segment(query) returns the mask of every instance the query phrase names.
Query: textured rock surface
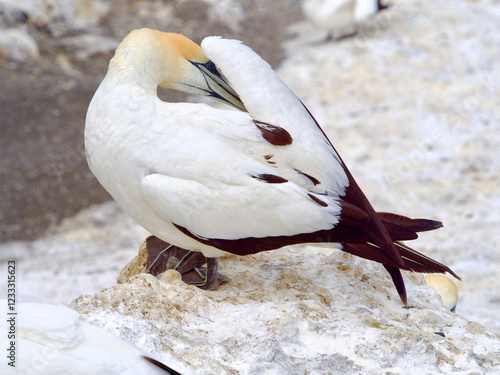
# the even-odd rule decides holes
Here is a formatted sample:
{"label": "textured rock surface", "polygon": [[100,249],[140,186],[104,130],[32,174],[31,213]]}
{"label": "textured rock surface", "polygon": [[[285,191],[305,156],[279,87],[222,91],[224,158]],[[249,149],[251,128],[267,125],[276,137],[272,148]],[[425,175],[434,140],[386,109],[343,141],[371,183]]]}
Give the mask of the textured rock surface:
{"label": "textured rock surface", "polygon": [[360,373],[367,374],[390,373],[492,373],[500,367],[500,339],[477,324],[446,310],[435,292],[426,286],[421,275],[406,275],[411,309],[403,308],[383,267],[344,254],[337,250],[319,250],[307,247],[300,247],[240,258],[231,256],[221,260],[221,270],[233,280],[214,292],[204,291],[185,284],[177,277],[158,278],[143,274],[132,277],[128,283],[116,285],[92,296],[81,296],[71,304],[87,320],[105,328],[151,353],[186,374],[263,374],[268,373],[291,374]]}
{"label": "textured rock surface", "polygon": [[138,254],[121,270],[117,280],[118,283],[124,283],[128,281],[132,277],[141,273],[145,273],[146,271],[148,253],[145,242],[142,242],[140,246]]}

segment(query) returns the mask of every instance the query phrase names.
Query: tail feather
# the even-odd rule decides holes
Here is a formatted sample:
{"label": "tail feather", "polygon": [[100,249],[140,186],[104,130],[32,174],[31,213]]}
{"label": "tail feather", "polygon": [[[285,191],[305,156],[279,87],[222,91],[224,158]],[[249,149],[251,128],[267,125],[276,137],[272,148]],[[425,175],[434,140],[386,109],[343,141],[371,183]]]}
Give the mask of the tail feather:
{"label": "tail feather", "polygon": [[434,260],[416,251],[411,248],[400,242],[395,243],[408,266],[410,271],[425,273],[449,273],[459,280],[462,280],[455,272],[445,265]]}
{"label": "tail feather", "polygon": [[394,267],[400,269],[421,273],[449,273],[460,280],[460,277],[448,267],[414,250],[400,242],[395,242],[394,244],[399,250],[404,261],[404,265],[400,266],[386,254],[376,245],[371,243],[343,243],[343,250],[354,255],[383,264],[387,266]]}
{"label": "tail feather", "polygon": [[383,224],[389,233],[393,241],[412,240],[418,238],[417,232],[428,231],[437,229],[443,226],[441,222],[427,219],[412,219],[405,216],[383,212],[377,212],[377,216]]}
{"label": "tail feather", "polygon": [[181,375],[180,373],[174,370],[168,366],[146,355],[144,355],[141,357],[148,361],[157,366],[157,368],[161,369],[162,370],[167,374],[174,375]]}
{"label": "tail feather", "polygon": [[403,303],[406,305],[406,293],[403,279],[401,275],[400,269],[421,273],[449,273],[460,280],[460,277],[448,267],[414,250],[400,242],[394,242],[394,244],[399,251],[404,261],[402,266],[398,264],[392,259],[376,245],[371,243],[343,243],[343,250],[354,255],[370,260],[382,263],[390,275]]}
{"label": "tail feather", "polygon": [[403,278],[402,277],[400,269],[385,265],[384,266],[390,275],[392,279],[398,293],[402,301],[405,306],[407,305],[407,297],[406,290]]}
{"label": "tail feather", "polygon": [[380,220],[375,212],[373,212],[373,215],[370,215],[370,220],[366,226],[367,233],[371,239],[381,251],[383,251],[386,255],[390,257],[392,261],[396,263],[399,269],[404,263],[404,261],[401,256],[398,250],[394,245],[393,240],[390,234],[383,223]]}

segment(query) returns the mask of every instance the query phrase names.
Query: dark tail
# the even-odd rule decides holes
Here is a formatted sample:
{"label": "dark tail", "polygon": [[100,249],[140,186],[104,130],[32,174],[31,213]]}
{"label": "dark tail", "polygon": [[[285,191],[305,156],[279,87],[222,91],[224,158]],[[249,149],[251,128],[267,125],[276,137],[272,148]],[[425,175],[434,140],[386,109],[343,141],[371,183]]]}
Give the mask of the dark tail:
{"label": "dark tail", "polygon": [[142,357],[148,361],[152,363],[158,367],[163,370],[168,374],[173,375],[181,375],[180,373],[174,370],[162,363],[148,356],[143,355]]}
{"label": "dark tail", "polygon": [[425,219],[413,219],[392,213],[378,212],[377,216],[388,232],[392,240],[394,245],[400,254],[404,264],[399,264],[378,246],[370,242],[362,243],[343,243],[343,250],[354,255],[377,262],[382,263],[390,275],[402,301],[406,306],[407,302],[407,298],[405,286],[400,270],[404,270],[421,273],[449,273],[458,279],[461,279],[457,274],[448,267],[412,249],[399,241],[408,240],[412,240],[418,238],[417,232],[429,231],[443,227],[442,222]]}
{"label": "dark tail", "polygon": [[371,243],[343,243],[343,250],[354,255],[377,262],[382,263],[391,276],[391,277],[403,303],[406,305],[407,301],[404,282],[400,271],[401,269],[414,272],[423,273],[449,273],[460,280],[460,277],[448,267],[414,250],[400,242],[394,242],[394,244],[399,251],[404,262],[402,266],[398,264],[392,259],[376,245]]}
{"label": "dark tail", "polygon": [[388,231],[393,241],[412,240],[418,238],[417,232],[420,232],[434,230],[443,227],[442,222],[426,219],[412,219],[405,216],[383,212],[377,212],[377,216]]}

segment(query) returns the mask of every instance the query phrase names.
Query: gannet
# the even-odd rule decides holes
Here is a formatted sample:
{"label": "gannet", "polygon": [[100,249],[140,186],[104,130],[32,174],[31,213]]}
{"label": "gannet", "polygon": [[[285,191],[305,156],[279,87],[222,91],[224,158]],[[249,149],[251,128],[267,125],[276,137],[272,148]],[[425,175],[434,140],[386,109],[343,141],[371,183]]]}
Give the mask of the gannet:
{"label": "gannet", "polygon": [[134,346],[104,330],[80,319],[80,315],[72,309],[62,306],[39,303],[16,303],[14,312],[7,310],[7,300],[0,300],[1,310],[0,333],[6,354],[2,355],[4,365],[2,371],[3,375],[18,374],[63,375],[71,374],[76,375],[101,374],[144,375],[154,374],[159,375],[179,375],[181,374],[149,356]]}
{"label": "gannet", "polygon": [[426,284],[434,289],[440,296],[444,307],[453,312],[455,312],[459,297],[459,293],[458,289],[456,285],[452,280],[447,277],[443,275],[429,275],[425,276],[425,280]]}
{"label": "gannet", "polygon": [[[408,302],[400,269],[422,272],[448,272],[457,277],[449,268],[409,248],[399,241],[417,239],[417,232],[440,228],[442,224],[434,220],[413,219],[390,213],[376,213],[327,137],[308,110],[265,61],[241,42],[214,37],[206,37],[199,46],[184,36],[147,29],[133,30],[121,43],[110,63],[108,71],[90,103],[86,119],[85,136],[86,154],[90,169],[102,185],[134,220],[159,239],[184,249],[202,252],[207,258],[206,289],[217,289],[217,258],[227,253],[245,255],[303,243],[322,244],[343,243],[343,250],[383,264],[391,276],[403,303]],[[157,97],[157,85],[215,98],[240,110],[216,109],[201,103],[165,103]]]}
{"label": "gannet", "polygon": [[358,26],[362,23],[367,21],[378,12],[389,6],[382,4],[380,0],[304,0],[302,3],[302,9],[305,16],[312,24],[328,32],[327,40],[331,39],[334,35],[339,38],[342,37],[354,35]]}

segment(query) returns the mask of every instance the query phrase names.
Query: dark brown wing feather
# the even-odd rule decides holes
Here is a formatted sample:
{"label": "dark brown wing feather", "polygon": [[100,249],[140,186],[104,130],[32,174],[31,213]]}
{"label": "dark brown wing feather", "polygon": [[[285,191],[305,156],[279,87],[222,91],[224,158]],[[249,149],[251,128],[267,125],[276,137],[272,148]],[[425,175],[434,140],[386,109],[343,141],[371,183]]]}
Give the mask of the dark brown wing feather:
{"label": "dark brown wing feather", "polygon": [[393,213],[377,212],[378,217],[389,233],[393,241],[400,240],[412,240],[418,238],[417,232],[429,231],[437,229],[443,226],[441,222],[427,219],[412,219],[405,216],[399,215]]}
{"label": "dark brown wing feather", "polygon": [[349,253],[371,260],[382,263],[390,275],[401,299],[406,306],[407,300],[406,291],[403,279],[401,275],[400,269],[422,273],[444,273],[448,272],[458,279],[460,279],[450,268],[422,254],[399,242],[394,243],[399,249],[405,263],[402,267],[398,265],[377,246],[370,243],[343,243],[343,250]]}
{"label": "dark brown wing feather", "polygon": [[364,228],[357,228],[352,226],[340,224],[329,230],[325,230],[309,233],[305,233],[289,236],[250,237],[237,239],[207,238],[199,236],[185,228],[177,225],[173,223],[180,231],[199,242],[236,255],[247,255],[272,250],[291,245],[305,243],[320,243],[369,241],[370,239],[366,234]]}
{"label": "dark brown wing feather", "polygon": [[398,293],[400,297],[400,298],[405,306],[407,305],[407,295],[405,286],[404,282],[400,269],[393,267],[385,265],[384,266],[386,270],[387,270],[390,275]]}
{"label": "dark brown wing feather", "polygon": [[152,363],[161,369],[163,369],[167,374],[174,375],[181,375],[180,373],[176,371],[162,363],[148,356],[145,356],[144,354],[143,358]]}
{"label": "dark brown wing feather", "polygon": [[422,273],[444,273],[448,272],[459,279],[459,277],[448,267],[422,254],[399,242],[395,243],[395,244],[400,250],[404,263],[403,265],[398,267],[394,260],[389,257],[376,245],[369,243],[343,243],[343,250],[354,255],[367,259],[378,262],[391,267],[396,267],[405,270]]}

